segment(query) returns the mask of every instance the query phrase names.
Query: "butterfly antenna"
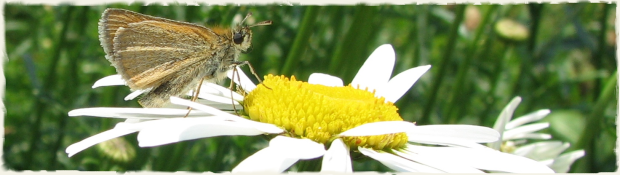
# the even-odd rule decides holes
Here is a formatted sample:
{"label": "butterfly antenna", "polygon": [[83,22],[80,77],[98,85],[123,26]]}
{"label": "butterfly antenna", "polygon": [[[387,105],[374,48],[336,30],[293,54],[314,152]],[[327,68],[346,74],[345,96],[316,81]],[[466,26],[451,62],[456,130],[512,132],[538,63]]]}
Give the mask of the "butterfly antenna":
{"label": "butterfly antenna", "polygon": [[266,20],[268,21],[264,21],[248,26],[249,28],[257,26],[261,26],[270,25],[272,24],[272,21],[270,20]]}
{"label": "butterfly antenna", "polygon": [[252,16],[252,13],[251,12],[247,14],[243,20],[238,24],[241,24],[239,25],[244,24],[245,21],[251,16]]}

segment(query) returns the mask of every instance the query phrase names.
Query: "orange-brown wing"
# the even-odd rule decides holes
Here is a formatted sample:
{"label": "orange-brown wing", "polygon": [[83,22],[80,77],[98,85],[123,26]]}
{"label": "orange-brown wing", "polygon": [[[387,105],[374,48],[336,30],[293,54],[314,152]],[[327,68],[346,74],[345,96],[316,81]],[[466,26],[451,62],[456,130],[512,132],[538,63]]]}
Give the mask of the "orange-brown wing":
{"label": "orange-brown wing", "polygon": [[118,29],[122,27],[127,28],[129,24],[134,23],[145,21],[157,21],[179,25],[189,25],[193,26],[197,28],[207,29],[202,26],[199,26],[194,24],[177,21],[146,15],[123,9],[107,8],[103,13],[98,25],[99,34],[99,38],[102,46],[105,52],[108,56],[112,56],[113,50],[113,41],[115,36]]}
{"label": "orange-brown wing", "polygon": [[158,85],[165,81],[176,78],[172,77],[175,72],[182,71],[186,69],[194,69],[201,64],[194,64],[198,62],[203,62],[207,59],[212,58],[223,39],[207,28],[187,23],[171,23],[167,21],[161,21],[148,20],[139,22],[130,23],[125,26],[119,27],[114,36],[112,57],[110,60],[116,69],[118,73],[122,75],[132,89],[144,89]]}

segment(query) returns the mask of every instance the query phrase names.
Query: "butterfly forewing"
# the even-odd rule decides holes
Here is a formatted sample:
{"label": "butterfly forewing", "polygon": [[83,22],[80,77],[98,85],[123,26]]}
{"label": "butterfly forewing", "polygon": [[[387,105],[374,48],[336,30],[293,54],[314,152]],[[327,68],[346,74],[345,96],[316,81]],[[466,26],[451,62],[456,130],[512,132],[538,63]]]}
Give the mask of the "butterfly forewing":
{"label": "butterfly forewing", "polygon": [[122,27],[127,27],[131,23],[133,23],[148,20],[155,20],[156,17],[152,17],[141,15],[131,11],[120,9],[106,9],[102,15],[102,17],[99,22],[99,37],[103,48],[107,55],[112,55],[113,50],[113,40],[116,35],[117,30]]}
{"label": "butterfly forewing", "polygon": [[[156,21],[142,21],[144,22],[132,23],[126,28],[122,28],[117,31],[114,41],[114,55],[115,63],[121,65],[115,66],[120,74],[128,77],[122,77],[128,80],[129,85],[139,89],[156,85],[161,81],[168,80],[168,76],[180,68],[182,70],[190,66],[200,66],[199,61],[207,61],[207,57],[214,54],[214,49],[212,49],[214,41],[210,41],[201,35],[208,35],[208,33],[199,31],[195,32],[184,31],[181,26],[173,25]],[[176,66],[176,70],[171,68]],[[154,67],[151,65],[158,65]]]}
{"label": "butterfly forewing", "polygon": [[207,28],[189,23],[180,22],[149,16],[139,14],[130,11],[118,9],[110,9],[105,12],[100,23],[101,41],[108,57],[117,69],[117,72],[122,75],[132,89],[144,89],[158,85],[165,81],[175,78],[170,76],[181,68],[204,66],[207,57],[212,56],[214,51],[215,43],[225,43],[222,38],[217,35]]}
{"label": "butterfly forewing", "polygon": [[166,19],[137,13],[129,10],[109,8],[105,10],[99,22],[99,37],[106,54],[110,55],[112,51],[113,47],[113,40],[116,35],[116,32],[119,28],[124,27],[126,28],[130,23],[135,23],[143,21],[157,21],[174,24],[181,25],[188,25],[196,27],[202,28],[203,30],[208,28],[190,23],[183,22]]}

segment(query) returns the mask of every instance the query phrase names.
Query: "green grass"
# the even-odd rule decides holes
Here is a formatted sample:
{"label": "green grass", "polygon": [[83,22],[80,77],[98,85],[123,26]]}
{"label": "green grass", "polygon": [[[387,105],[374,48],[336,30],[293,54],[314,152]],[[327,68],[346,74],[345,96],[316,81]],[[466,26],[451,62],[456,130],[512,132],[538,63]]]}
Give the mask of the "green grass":
{"label": "green grass", "polygon": [[[250,61],[259,75],[273,74],[294,75],[301,80],[306,80],[311,73],[320,72],[341,77],[345,83],[349,83],[372,51],[381,44],[393,44],[397,57],[394,75],[410,68],[429,64],[433,66],[396,104],[402,117],[418,124],[470,124],[492,126],[503,107],[515,96],[521,96],[523,100],[515,113],[515,117],[540,109],[550,109],[553,113],[545,120],[551,122],[551,128],[543,131],[553,134],[554,139],[572,143],[571,149],[586,149],[586,156],[575,163],[571,172],[607,172],[616,170],[616,161],[613,149],[617,138],[615,125],[616,101],[616,43],[609,41],[615,31],[615,4],[573,3],[569,4],[464,5],[340,6],[148,6],[135,5],[79,6],[52,6],[8,4],[4,8],[7,61],[4,68],[7,82],[5,100],[6,109],[3,157],[6,168],[12,170],[52,170],[129,171],[138,170],[161,171],[229,171],[241,161],[266,145],[267,139],[260,137],[222,137],[202,139],[152,148],[138,148],[135,134],[120,138],[136,150],[136,156],[128,161],[113,160],[96,145],[70,158],[63,152],[68,145],[113,127],[120,119],[84,117],[69,118],[67,112],[73,109],[88,107],[138,107],[136,100],[124,102],[123,97],[131,91],[123,86],[92,89],[92,84],[100,78],[117,73],[107,60],[98,40],[97,23],[104,9],[109,7],[122,8],[160,17],[207,25],[230,25],[234,16],[252,12],[255,21],[272,20],[272,25],[253,28],[253,51],[240,59]],[[530,32],[525,40],[516,41],[504,38],[494,31],[494,25],[500,19],[510,19],[524,25]],[[375,160],[362,159],[354,161],[354,171],[390,171]],[[314,169],[317,162],[309,161],[296,165],[295,169]],[[479,21],[477,28],[468,29],[462,24]],[[470,16],[473,7],[480,13],[478,17]],[[587,128],[582,132],[576,132],[570,128]]]}

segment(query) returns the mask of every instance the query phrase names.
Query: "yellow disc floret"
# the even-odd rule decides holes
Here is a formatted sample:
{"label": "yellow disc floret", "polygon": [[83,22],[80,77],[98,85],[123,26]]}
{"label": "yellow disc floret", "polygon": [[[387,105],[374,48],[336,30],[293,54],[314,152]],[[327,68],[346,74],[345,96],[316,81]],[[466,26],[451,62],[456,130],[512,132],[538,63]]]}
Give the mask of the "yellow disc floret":
{"label": "yellow disc floret", "polygon": [[[304,82],[296,80],[294,76],[289,79],[283,76],[267,75],[262,83],[245,97],[243,103],[245,112],[249,115],[250,119],[261,122],[274,124],[283,128],[288,131],[290,137],[307,138],[320,143],[329,143],[340,133],[363,124],[384,121],[403,121],[397,112],[398,108],[394,106],[392,102],[387,102],[383,97],[377,98],[374,93],[348,86],[340,87],[332,87]],[[408,139],[405,133],[397,133],[383,135],[352,137],[346,137],[342,138],[345,143],[351,147],[366,147],[378,150],[399,148],[403,148]]]}

